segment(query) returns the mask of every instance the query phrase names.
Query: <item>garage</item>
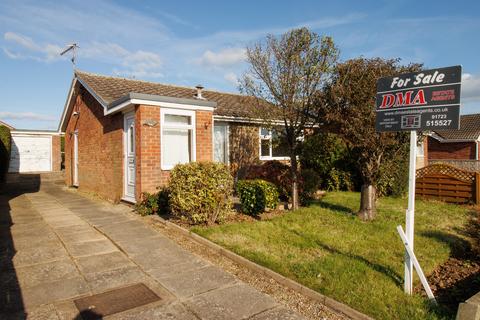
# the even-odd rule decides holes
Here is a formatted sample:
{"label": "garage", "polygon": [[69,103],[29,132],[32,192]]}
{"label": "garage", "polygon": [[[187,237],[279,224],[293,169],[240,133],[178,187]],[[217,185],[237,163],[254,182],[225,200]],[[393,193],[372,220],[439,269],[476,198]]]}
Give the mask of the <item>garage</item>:
{"label": "garage", "polygon": [[59,139],[58,135],[54,132],[43,131],[33,132],[28,132],[19,130],[15,130],[10,132],[12,139],[9,172],[15,173],[36,172],[48,172],[53,171],[54,165],[52,159],[53,154],[54,144],[55,139]]}

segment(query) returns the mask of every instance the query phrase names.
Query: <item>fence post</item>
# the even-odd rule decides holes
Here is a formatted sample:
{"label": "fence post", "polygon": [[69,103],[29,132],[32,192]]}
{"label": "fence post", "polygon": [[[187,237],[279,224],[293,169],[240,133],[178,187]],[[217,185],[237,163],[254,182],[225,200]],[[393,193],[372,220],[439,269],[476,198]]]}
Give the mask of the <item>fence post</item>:
{"label": "fence post", "polygon": [[475,203],[478,205],[480,205],[480,172],[476,172],[475,175]]}

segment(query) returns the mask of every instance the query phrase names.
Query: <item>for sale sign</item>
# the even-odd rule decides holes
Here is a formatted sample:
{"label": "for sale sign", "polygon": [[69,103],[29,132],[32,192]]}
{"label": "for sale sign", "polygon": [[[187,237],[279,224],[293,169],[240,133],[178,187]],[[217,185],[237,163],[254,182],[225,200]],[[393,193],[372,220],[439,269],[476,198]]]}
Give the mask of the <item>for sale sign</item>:
{"label": "for sale sign", "polygon": [[407,73],[392,77],[382,78],[377,81],[376,112],[376,131],[386,131],[436,130],[459,129],[460,98],[461,80],[461,66],[452,66],[454,67],[441,68],[411,73]]}

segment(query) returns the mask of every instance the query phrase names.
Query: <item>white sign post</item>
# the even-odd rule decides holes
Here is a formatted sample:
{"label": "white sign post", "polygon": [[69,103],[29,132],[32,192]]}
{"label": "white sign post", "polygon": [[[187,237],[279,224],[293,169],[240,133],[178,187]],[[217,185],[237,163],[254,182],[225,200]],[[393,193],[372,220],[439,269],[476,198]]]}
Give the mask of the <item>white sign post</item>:
{"label": "white sign post", "polygon": [[[417,131],[410,131],[410,147],[409,170],[409,182],[408,203],[408,207],[406,211],[406,236],[409,243],[413,252],[414,248],[414,223],[415,201],[416,166],[417,136]],[[405,293],[412,294],[413,286],[413,264],[409,254],[405,250],[405,276],[404,289]]]}
{"label": "white sign post", "polygon": [[409,185],[408,198],[408,208],[406,212],[406,226],[405,235],[400,225],[397,229],[405,246],[405,275],[404,292],[412,295],[413,287],[413,266],[417,271],[430,299],[435,300],[414,253],[414,226],[415,204],[416,168],[417,140],[417,130],[429,131],[434,130],[459,129],[459,121],[461,78],[461,66],[448,67],[402,74],[397,76],[381,78],[377,81],[376,110],[376,132],[387,132],[410,131]]}

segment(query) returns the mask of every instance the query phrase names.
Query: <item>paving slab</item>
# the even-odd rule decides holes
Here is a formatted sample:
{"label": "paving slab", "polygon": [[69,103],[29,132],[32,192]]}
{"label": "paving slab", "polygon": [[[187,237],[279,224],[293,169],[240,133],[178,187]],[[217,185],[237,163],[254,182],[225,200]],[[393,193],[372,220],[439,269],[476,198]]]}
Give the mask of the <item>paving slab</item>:
{"label": "paving slab", "polygon": [[105,319],[120,320],[149,320],[153,319],[172,320],[198,320],[198,318],[181,303],[177,302],[171,304],[165,305],[161,304],[159,305],[155,304],[151,304],[146,306],[137,308],[130,310],[117,314],[111,316],[105,317]]}
{"label": "paving slab", "polygon": [[220,320],[221,319],[245,319],[278,306],[273,299],[261,293],[249,286],[244,284],[240,284],[230,287],[211,291],[194,297],[186,301],[187,306],[202,319]]}
{"label": "paving slab", "polygon": [[76,259],[76,263],[81,272],[85,274],[90,273],[94,273],[117,269],[136,265],[120,251],[104,254],[87,256]]}
{"label": "paving slab", "polygon": [[57,280],[63,280],[77,277],[81,277],[74,263],[69,259],[62,260],[16,268],[16,274],[19,282],[22,288],[27,288],[36,286],[43,283],[56,281]]}
{"label": "paving slab", "polygon": [[42,304],[53,303],[57,301],[65,300],[91,293],[87,283],[83,277],[78,277],[76,278],[59,280],[38,285],[34,287],[22,289],[22,296],[25,308],[37,306]]}
{"label": "paving slab", "polygon": [[178,272],[176,275],[172,275],[167,277],[158,275],[157,279],[168,289],[176,295],[177,297],[186,298],[219,288],[234,284],[236,282],[236,278],[220,269],[214,266],[207,266],[207,267],[196,269],[193,271]]}
{"label": "paving slab", "polygon": [[125,267],[117,269],[104,271],[105,272],[92,273],[84,275],[87,281],[89,286],[94,293],[103,292],[115,288],[125,286],[131,284],[143,282],[147,280],[146,274],[139,268],[135,266],[136,267]]}
{"label": "paving slab", "polygon": [[68,258],[67,252],[66,251],[59,241],[55,240],[56,241],[47,242],[40,246],[23,248],[24,249],[18,250],[12,248],[0,250],[0,262],[6,262],[4,263],[10,262],[16,267],[21,267],[36,264],[50,262]]}
{"label": "paving slab", "polygon": [[95,240],[91,241],[66,244],[67,249],[71,255],[75,258],[99,254],[103,254],[118,251],[117,247],[109,240]]}

